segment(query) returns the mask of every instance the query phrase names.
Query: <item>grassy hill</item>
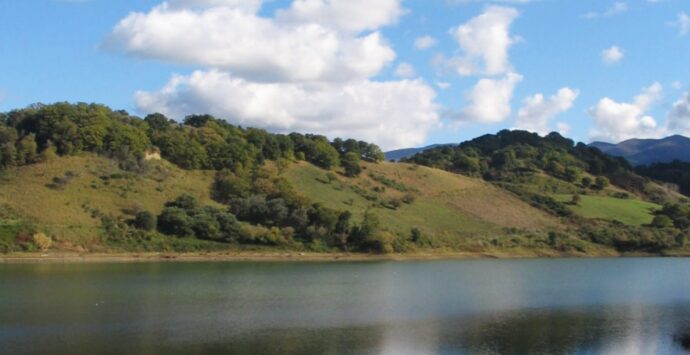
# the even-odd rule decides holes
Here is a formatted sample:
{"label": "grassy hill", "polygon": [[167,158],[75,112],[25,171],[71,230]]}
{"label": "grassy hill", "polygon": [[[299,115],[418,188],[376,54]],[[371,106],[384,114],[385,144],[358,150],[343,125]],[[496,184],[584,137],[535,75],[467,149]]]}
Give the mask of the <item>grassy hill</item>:
{"label": "grassy hill", "polygon": [[[57,248],[78,250],[92,248],[102,248],[101,216],[119,216],[141,208],[159,214],[165,203],[184,193],[194,196],[205,204],[218,205],[210,199],[210,188],[213,177],[213,172],[183,170],[164,161],[153,161],[149,171],[143,174],[135,174],[121,170],[115,161],[90,154],[83,154],[78,156],[59,157],[44,163],[24,166],[19,168],[5,171],[0,174],[0,208],[5,216],[14,216],[13,220],[5,217],[5,225],[17,219],[36,225],[38,229],[56,238],[58,243]],[[4,238],[14,238],[6,233]]]}
{"label": "grassy hill", "polygon": [[[558,223],[555,218],[528,205],[511,194],[483,181],[430,168],[406,164],[385,162],[377,164],[364,164],[365,171],[357,178],[347,178],[340,176],[329,182],[324,171],[306,163],[292,165],[285,174],[296,189],[310,198],[335,209],[350,209],[358,216],[369,210],[375,211],[387,227],[398,233],[408,233],[413,228],[418,228],[427,234],[451,238],[500,235],[503,228],[515,228],[529,230],[545,229],[555,227]],[[403,199],[409,194],[415,199],[411,204],[402,203],[398,209],[389,206],[391,200]]]}
{"label": "grassy hill", "polygon": [[[662,209],[660,205],[636,199],[624,199],[605,196],[589,196],[585,195],[580,197],[581,201],[577,204],[569,207],[579,216],[590,219],[600,219],[617,221],[627,225],[636,226],[640,226],[650,224],[654,218],[653,212]],[[572,195],[554,195],[555,199],[562,202],[570,202],[572,199]]]}
{"label": "grassy hill", "polygon": [[[552,133],[545,137],[522,131],[503,131],[457,145],[432,148],[412,157],[405,163],[386,163],[381,148],[370,142],[297,133],[275,134],[260,129],[239,127],[209,115],[191,115],[179,124],[158,113],[141,118],[97,104],[57,104],[32,106],[0,115],[0,252],[49,250],[100,251],[191,251],[257,249],[330,252],[348,251],[380,253],[442,251],[521,255],[608,254],[620,251],[648,252],[673,251],[684,248],[690,223],[690,205],[676,193],[636,174],[626,161]],[[573,195],[585,195],[577,206],[566,203]]]}

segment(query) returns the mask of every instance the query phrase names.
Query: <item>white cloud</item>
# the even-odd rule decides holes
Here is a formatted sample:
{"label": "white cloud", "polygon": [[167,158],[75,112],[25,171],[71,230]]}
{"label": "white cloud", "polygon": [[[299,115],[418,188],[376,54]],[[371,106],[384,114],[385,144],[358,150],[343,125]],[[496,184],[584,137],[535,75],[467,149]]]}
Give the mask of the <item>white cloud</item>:
{"label": "white cloud", "polygon": [[224,7],[241,10],[252,14],[257,12],[260,8],[262,4],[262,0],[169,0],[168,3],[173,9],[200,9],[216,7]]}
{"label": "white cloud", "polygon": [[436,44],[437,40],[433,37],[426,35],[428,36],[424,36],[416,38],[414,44],[415,48],[419,50],[424,50],[428,49],[432,47]]}
{"label": "white cloud", "polygon": [[597,140],[601,140],[613,142],[618,142],[632,138],[655,138],[663,135],[664,130],[658,127],[657,121],[647,113],[651,106],[661,98],[663,88],[661,84],[657,82],[646,88],[630,103],[622,102],[617,102],[612,99],[607,97],[600,100],[596,106],[590,108],[587,112],[594,121],[594,126],[590,132],[590,138]]}
{"label": "white cloud", "polygon": [[558,115],[570,109],[578,96],[580,92],[567,87],[563,87],[555,94],[549,98],[545,98],[543,94],[538,94],[528,97],[523,100],[523,105],[518,112],[516,123],[517,128],[534,132],[541,134],[548,134],[551,130],[549,124],[552,119]]}
{"label": "white cloud", "polygon": [[675,132],[685,135],[690,135],[690,92],[686,92],[680,100],[676,101],[667,116],[667,125],[669,130]]}
{"label": "white cloud", "polygon": [[612,46],[611,48],[605,49],[601,52],[601,56],[602,60],[605,64],[613,64],[621,61],[624,57],[624,52],[617,46]]}
{"label": "white cloud", "polygon": [[570,125],[564,122],[560,122],[558,123],[557,124],[557,131],[563,136],[567,136],[570,132],[572,128]]}
{"label": "white cloud", "polygon": [[417,76],[416,72],[414,68],[411,64],[405,62],[401,62],[397,67],[395,71],[395,75],[401,78],[412,78],[416,76]]}
{"label": "white cloud", "polygon": [[690,31],[690,16],[686,12],[682,11],[677,14],[677,17],[675,21],[669,23],[670,26],[678,29],[678,35],[682,37],[687,35]]}
{"label": "white cloud", "polygon": [[533,2],[540,1],[538,0],[447,0],[447,3],[454,5],[461,5],[473,3],[487,2],[496,3],[519,4],[527,4]]}
{"label": "white cloud", "polygon": [[602,12],[598,12],[594,11],[586,13],[582,17],[586,19],[591,19],[612,17],[623,13],[629,10],[628,4],[624,2],[618,1],[619,2],[614,2],[611,6]]}
{"label": "white cloud", "polygon": [[450,88],[451,86],[451,84],[447,82],[443,82],[439,81],[437,83],[436,81],[436,86],[441,89],[444,90],[446,90]]}
{"label": "white cloud", "polygon": [[294,0],[288,10],[278,10],[278,19],[299,24],[304,23],[317,23],[323,26],[336,28],[347,31],[360,32],[366,30],[375,30],[383,26],[395,24],[401,16],[407,12],[401,6],[399,0]]}
{"label": "white cloud", "polygon": [[683,85],[680,81],[675,81],[672,83],[672,87],[677,90],[678,90],[682,89]]}
{"label": "white cloud", "polygon": [[508,73],[513,69],[508,57],[508,50],[518,40],[510,36],[510,27],[512,23],[519,15],[517,9],[497,6],[489,6],[482,14],[457,27],[450,30],[450,34],[454,37],[463,53],[463,55],[447,59],[441,56],[436,58],[435,62],[464,76],[477,74],[492,75],[500,75]]}
{"label": "white cloud", "polygon": [[362,81],[348,83],[344,85],[328,83],[260,83],[248,81],[217,70],[195,72],[189,76],[176,76],[161,90],[154,92],[138,92],[135,97],[136,105],[145,112],[160,112],[178,119],[188,114],[205,112],[222,117],[232,117],[237,124],[263,127],[279,132],[297,131],[323,134],[332,137],[339,136],[370,140],[387,149],[391,149],[422,144],[429,130],[437,124],[438,118],[434,91],[420,80],[408,80],[384,82]]}
{"label": "white cloud", "polygon": [[434,90],[421,80],[377,81],[373,80],[397,55],[379,32],[382,26],[393,24],[405,13],[400,0],[295,0],[287,7],[276,11],[274,17],[259,16],[261,0],[173,0],[155,7],[147,13],[131,13],[116,25],[106,43],[131,55],[175,63],[189,64],[203,68],[188,76],[174,76],[160,90],[148,92],[140,91],[135,96],[137,107],[146,113],[158,111],[179,119],[188,114],[207,112],[243,125],[262,127],[279,131],[298,131],[367,139],[389,148],[422,144],[429,129],[437,124],[438,116]]}
{"label": "white cloud", "polygon": [[360,37],[348,35],[316,23],[298,23],[286,24],[270,19],[261,17],[229,5],[195,10],[173,6],[163,3],[147,13],[132,13],[120,22],[114,29],[107,43],[117,46],[127,53],[139,56],[178,63],[200,65],[225,70],[242,77],[260,81],[337,81],[356,80],[373,76],[395,58],[395,52],[385,43],[378,31]]}
{"label": "white cloud", "polygon": [[467,100],[470,104],[462,110],[458,117],[461,121],[470,121],[484,123],[496,123],[501,122],[508,118],[511,114],[511,102],[515,85],[522,80],[522,76],[515,73],[508,73],[504,78],[496,79],[490,79],[486,78],[479,80],[475,86],[465,94]]}

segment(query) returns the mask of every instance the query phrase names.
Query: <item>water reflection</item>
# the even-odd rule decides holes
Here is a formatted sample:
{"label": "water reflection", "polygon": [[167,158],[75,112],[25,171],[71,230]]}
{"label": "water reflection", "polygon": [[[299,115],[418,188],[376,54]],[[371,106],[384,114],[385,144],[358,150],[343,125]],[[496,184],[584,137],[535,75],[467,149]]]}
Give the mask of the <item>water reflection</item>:
{"label": "water reflection", "polygon": [[314,329],[277,329],[259,332],[205,349],[227,350],[240,353],[268,354],[277,352],[291,354],[320,353],[440,354],[468,353],[495,354],[562,354],[569,353],[590,354],[663,354],[682,353],[690,340],[685,332],[690,326],[690,305],[660,308],[630,307],[615,309],[596,308],[569,310],[531,310],[449,319],[342,328]]}
{"label": "water reflection", "polygon": [[177,353],[306,354],[327,353],[378,354],[435,353],[528,354],[591,353],[628,354],[679,353],[690,348],[690,261],[683,259],[613,259],[605,260],[532,260],[317,264],[225,264],[221,263],[104,265],[0,265],[0,353],[48,352],[53,353]]}

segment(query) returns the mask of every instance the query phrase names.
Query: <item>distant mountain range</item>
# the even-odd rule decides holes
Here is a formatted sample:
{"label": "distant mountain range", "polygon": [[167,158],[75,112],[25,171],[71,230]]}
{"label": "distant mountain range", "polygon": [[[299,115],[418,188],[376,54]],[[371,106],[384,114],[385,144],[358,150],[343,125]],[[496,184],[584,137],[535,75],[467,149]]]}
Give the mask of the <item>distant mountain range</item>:
{"label": "distant mountain range", "polygon": [[458,144],[434,144],[428,146],[417,148],[407,148],[389,151],[385,153],[385,160],[390,161],[398,161],[404,158],[410,157],[418,153],[434,148],[443,146],[454,145]]}
{"label": "distant mountain range", "polygon": [[594,142],[589,145],[595,147],[610,155],[624,157],[633,165],[637,166],[660,162],[669,162],[676,160],[690,162],[690,138],[679,135],[675,135],[661,139],[632,139],[616,144],[601,142]]}
{"label": "distant mountain range", "polygon": [[[630,139],[617,144],[602,142],[594,142],[589,145],[595,147],[610,155],[623,157],[635,166],[644,165],[660,162],[671,162],[675,160],[690,162],[690,138],[679,135],[675,135],[660,139]],[[401,149],[385,152],[385,159],[388,161],[398,161],[404,158],[408,158],[418,153],[441,146],[448,146],[457,144],[436,144],[418,148],[409,148]]]}

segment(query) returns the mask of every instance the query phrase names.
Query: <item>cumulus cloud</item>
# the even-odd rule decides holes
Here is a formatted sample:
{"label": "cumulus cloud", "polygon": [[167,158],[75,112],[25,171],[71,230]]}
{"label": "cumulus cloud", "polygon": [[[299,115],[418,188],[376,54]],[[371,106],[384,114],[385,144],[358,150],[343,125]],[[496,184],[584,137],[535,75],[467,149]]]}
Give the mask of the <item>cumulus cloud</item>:
{"label": "cumulus cloud", "polygon": [[497,6],[489,6],[482,14],[469,20],[468,22],[450,30],[450,33],[457,42],[463,55],[447,58],[440,56],[435,59],[436,64],[452,70],[463,76],[479,74],[494,76],[509,73],[512,69],[508,56],[508,52],[511,46],[518,40],[510,35],[510,27],[513,21],[519,16],[519,12],[513,8]]}
{"label": "cumulus cloud", "polygon": [[398,77],[403,78],[412,78],[416,76],[417,76],[416,72],[414,68],[411,64],[405,62],[401,62],[397,67],[395,71],[395,75]]}
{"label": "cumulus cloud", "polygon": [[493,79],[485,78],[478,81],[476,85],[465,94],[468,105],[460,113],[458,118],[463,121],[471,121],[485,123],[496,123],[501,122],[508,118],[511,114],[511,101],[515,85],[522,80],[522,76],[515,73],[508,73],[505,77],[498,79]]}
{"label": "cumulus cloud", "polygon": [[368,30],[375,30],[383,26],[394,24],[407,11],[399,5],[401,0],[294,0],[288,10],[278,10],[278,19],[291,23],[301,24],[306,22],[319,24],[326,27],[333,27],[343,30],[357,32]]}
{"label": "cumulus cloud", "polygon": [[533,2],[540,1],[538,0],[447,0],[448,3],[454,5],[461,5],[473,3],[487,2],[496,3],[519,4],[527,4]]}
{"label": "cumulus cloud", "polygon": [[664,130],[658,127],[658,124],[654,117],[647,114],[650,107],[660,99],[662,94],[663,88],[661,84],[657,82],[646,88],[631,102],[618,102],[610,98],[606,97],[600,100],[597,105],[589,108],[587,112],[593,121],[594,125],[590,132],[590,138],[597,140],[601,140],[613,142],[617,142],[632,138],[655,138],[663,135]]}
{"label": "cumulus cloud", "polygon": [[677,17],[675,21],[669,23],[670,26],[676,28],[678,31],[678,35],[682,37],[687,35],[690,31],[690,16],[686,12],[682,11],[677,14]]}
{"label": "cumulus cloud", "polygon": [[601,56],[602,60],[605,64],[614,64],[621,61],[624,57],[624,54],[622,50],[617,46],[612,46],[611,48],[605,49],[601,52]]}
{"label": "cumulus cloud", "polygon": [[[396,58],[395,53],[379,31],[381,27],[395,23],[406,13],[399,0],[295,0],[271,17],[260,16],[261,0],[173,0],[161,4],[145,13],[131,13],[115,26],[105,44],[129,54],[145,58],[197,66],[203,68],[187,76],[174,75],[162,89],[149,92],[139,91],[135,97],[138,108],[145,112],[158,111],[179,119],[188,114],[208,112],[239,124],[263,127],[278,131],[300,131],[368,139],[390,148],[422,144],[429,129],[437,124],[438,117],[434,90],[421,80],[377,81],[373,79]],[[401,66],[399,72],[405,77],[413,76],[414,68]]]}
{"label": "cumulus cloud", "polygon": [[285,24],[272,19],[260,17],[244,9],[248,5],[231,6],[232,1],[205,0],[209,3],[227,3],[222,6],[212,6],[198,10],[180,7],[178,3],[158,5],[148,13],[132,13],[117,24],[107,42],[129,54],[177,63],[201,65],[225,70],[237,75],[259,81],[341,81],[366,78],[374,75],[395,58],[395,53],[384,41],[380,33],[375,32],[362,36],[346,35],[334,29],[310,22]]}
{"label": "cumulus cloud", "polygon": [[447,82],[437,81],[436,84],[437,87],[443,90],[449,89],[451,86],[451,84]]}
{"label": "cumulus cloud", "polygon": [[419,50],[425,50],[430,48],[434,46],[437,42],[435,38],[427,35],[428,36],[424,36],[416,38],[414,44],[415,48]]}
{"label": "cumulus cloud", "polygon": [[[535,132],[543,135],[551,131],[549,124],[552,119],[558,115],[570,109],[579,95],[579,91],[566,87],[560,89],[557,93],[547,98],[541,93],[525,98],[522,106],[518,112],[516,123],[516,128]],[[567,130],[559,126],[559,131]]]}
{"label": "cumulus cloud", "polygon": [[136,105],[146,112],[160,112],[173,117],[182,117],[191,112],[206,112],[222,117],[228,117],[238,124],[264,127],[276,131],[298,131],[318,133],[333,137],[337,136],[352,137],[374,141],[387,149],[422,144],[429,130],[437,124],[435,92],[420,80],[410,80],[379,82],[364,80],[343,85],[331,83],[261,83],[248,81],[217,70],[195,72],[189,76],[174,76],[162,90],[154,92],[138,92],[135,97]]}
{"label": "cumulus cloud", "polygon": [[675,132],[686,135],[690,135],[690,92],[686,92],[681,99],[675,102],[667,117],[667,125],[669,130]]}
{"label": "cumulus cloud", "polygon": [[615,16],[623,13],[629,10],[628,4],[624,2],[619,1],[613,3],[610,7],[605,10],[600,12],[592,11],[585,14],[582,17],[586,19],[590,19],[605,18]]}

